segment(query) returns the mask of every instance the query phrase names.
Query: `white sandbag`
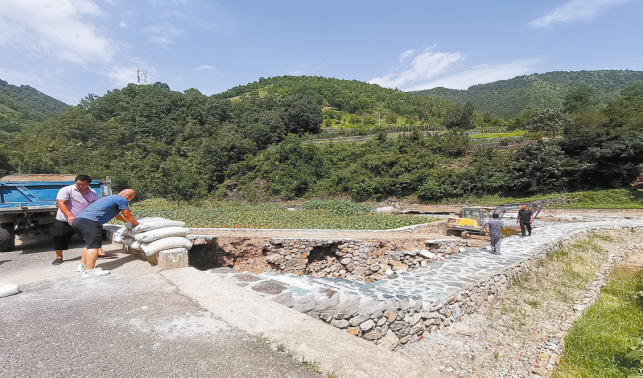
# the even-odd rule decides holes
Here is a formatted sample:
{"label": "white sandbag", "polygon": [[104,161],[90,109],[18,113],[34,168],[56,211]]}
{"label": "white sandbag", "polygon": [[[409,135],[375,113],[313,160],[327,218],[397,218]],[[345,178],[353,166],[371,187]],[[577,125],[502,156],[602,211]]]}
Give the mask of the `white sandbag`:
{"label": "white sandbag", "polygon": [[159,252],[159,251],[176,248],[184,248],[188,251],[192,246],[191,242],[185,237],[169,237],[167,238],[160,239],[150,243],[142,243],[141,248],[147,257],[155,254]]}
{"label": "white sandbag", "polygon": [[186,227],[184,222],[165,219],[163,218],[142,218],[136,221],[140,223],[131,230],[136,234],[141,233],[148,231],[162,228],[173,227]]}
{"label": "white sandbag", "polygon": [[127,229],[123,227],[121,227],[115,226],[119,228],[118,229],[112,233],[112,241],[118,243],[122,243],[123,234]]}
{"label": "white sandbag", "polygon": [[131,246],[131,245],[135,240],[134,238],[128,237],[122,237],[121,235],[121,239],[120,243],[126,246]]}
{"label": "white sandbag", "polygon": [[[140,225],[140,223],[144,223],[153,222],[161,220],[165,220],[165,218],[157,217],[144,217],[136,220]],[[131,222],[128,222],[123,225],[129,230],[131,230],[135,227],[133,227]]]}
{"label": "white sandbag", "polygon": [[156,240],[169,237],[176,236],[187,236],[190,232],[187,228],[179,227],[168,227],[166,228],[162,228],[136,234],[135,235],[135,239],[143,243],[150,243]]}
{"label": "white sandbag", "polygon": [[187,249],[183,248],[172,248],[170,249],[159,251],[159,254],[170,253],[187,253],[188,251]]}
{"label": "white sandbag", "polygon": [[129,247],[131,248],[129,249],[140,250],[141,250],[141,243],[138,241],[134,240]]}
{"label": "white sandbag", "polygon": [[19,293],[19,289],[18,285],[12,283],[4,282],[0,282],[0,298],[12,295],[17,294]]}

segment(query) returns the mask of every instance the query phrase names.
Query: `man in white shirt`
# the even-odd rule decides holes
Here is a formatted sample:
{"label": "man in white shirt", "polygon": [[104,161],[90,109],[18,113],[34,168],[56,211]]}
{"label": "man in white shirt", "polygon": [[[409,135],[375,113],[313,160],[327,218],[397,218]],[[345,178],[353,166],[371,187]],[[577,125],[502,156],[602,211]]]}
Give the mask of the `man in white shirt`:
{"label": "man in white shirt", "polygon": [[63,251],[68,249],[68,245],[69,241],[75,232],[72,228],[72,224],[76,216],[92,203],[98,200],[98,194],[90,187],[91,179],[88,175],[80,175],[75,178],[75,184],[61,188],[57,195],[57,200],[58,208],[52,231],[51,233],[54,239],[56,258],[51,264],[58,265],[63,262]]}

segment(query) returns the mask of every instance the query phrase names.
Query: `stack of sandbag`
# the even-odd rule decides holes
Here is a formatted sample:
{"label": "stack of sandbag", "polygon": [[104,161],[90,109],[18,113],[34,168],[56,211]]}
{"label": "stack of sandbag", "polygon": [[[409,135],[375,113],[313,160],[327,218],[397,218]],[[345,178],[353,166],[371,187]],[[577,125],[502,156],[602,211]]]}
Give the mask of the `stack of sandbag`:
{"label": "stack of sandbag", "polygon": [[[162,218],[143,218],[137,219],[138,225],[133,228],[129,222],[126,227],[133,236],[132,240],[125,240],[128,236],[122,235],[123,243],[130,242],[129,246],[131,249],[142,250],[146,256],[151,256],[161,251],[172,252],[186,252],[191,248],[192,244],[186,237],[189,233],[189,229],[185,228],[185,223],[180,221],[175,221]],[[129,234],[125,232],[122,234]]]}
{"label": "stack of sandbag", "polygon": [[135,241],[134,236],[134,234],[130,228],[124,227],[120,227],[117,231],[113,233],[113,241],[117,243],[120,243],[127,246],[131,246],[131,244]]}

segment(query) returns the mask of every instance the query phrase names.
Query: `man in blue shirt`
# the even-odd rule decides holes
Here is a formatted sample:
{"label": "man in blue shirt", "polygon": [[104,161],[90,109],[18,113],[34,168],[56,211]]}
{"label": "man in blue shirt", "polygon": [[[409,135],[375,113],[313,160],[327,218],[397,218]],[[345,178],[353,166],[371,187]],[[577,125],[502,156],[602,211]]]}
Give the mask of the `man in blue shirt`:
{"label": "man in blue shirt", "polygon": [[[102,225],[108,222],[115,217],[120,220],[126,222],[131,222],[134,227],[139,224],[129,210],[128,201],[132,200],[135,196],[135,191],[131,189],[125,189],[118,194],[104,197],[96,201],[83,210],[80,214],[75,217],[72,226],[75,232],[81,236],[86,244],[86,248],[83,252],[81,259],[81,263],[77,270],[83,272],[83,278],[97,277],[109,274],[109,271],[104,271],[100,268],[95,268],[95,264],[98,256],[98,250],[102,248]],[[123,215],[119,215],[122,210]]]}
{"label": "man in blue shirt", "polygon": [[488,222],[486,226],[486,235],[490,237],[491,241],[492,253],[499,255],[500,253],[500,241],[502,238],[502,227],[504,226],[503,222],[499,220],[499,214],[495,213],[492,216],[493,219]]}

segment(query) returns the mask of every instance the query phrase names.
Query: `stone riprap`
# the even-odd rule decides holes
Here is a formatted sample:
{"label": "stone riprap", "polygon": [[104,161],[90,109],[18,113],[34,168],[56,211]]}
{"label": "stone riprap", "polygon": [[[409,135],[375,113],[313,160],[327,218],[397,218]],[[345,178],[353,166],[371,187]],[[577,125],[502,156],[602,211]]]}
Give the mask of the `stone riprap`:
{"label": "stone riprap", "polygon": [[226,280],[233,280],[242,286],[268,297],[277,302],[324,321],[336,327],[392,350],[396,350],[406,343],[418,341],[427,332],[432,332],[445,327],[458,320],[463,314],[472,312],[487,301],[491,301],[511,285],[513,277],[521,275],[532,263],[560,245],[565,240],[603,229],[624,228],[639,232],[643,229],[643,220],[607,220],[583,223],[555,224],[545,224],[534,230],[532,237],[513,236],[502,241],[502,256],[494,255],[486,248],[470,249],[444,260],[431,263],[412,271],[402,272],[372,283],[348,280],[340,278],[301,276],[290,274],[283,275],[273,272],[258,274],[241,273],[229,268],[217,268],[209,271]]}
{"label": "stone riprap", "polygon": [[445,257],[465,251],[467,245],[466,241],[449,239],[441,240],[424,240],[425,249],[420,250],[402,251],[392,250],[392,246],[379,242],[375,242],[347,239],[270,239],[268,244],[264,245],[263,252],[272,271],[281,274],[309,275],[315,277],[345,278],[351,280],[363,280],[367,282],[372,282],[383,279],[394,274],[425,266],[429,263],[441,260]]}
{"label": "stone riprap", "polygon": [[[424,245],[424,249],[398,250],[394,245],[378,240],[299,238],[264,239],[264,242],[244,243],[247,237],[241,236],[237,238],[221,238],[215,235],[191,234],[186,237],[195,246],[206,247],[205,251],[193,247],[188,253],[174,252],[147,256],[139,251],[123,246],[132,254],[164,269],[184,268],[191,264],[202,269],[203,262],[198,260],[210,260],[211,266],[234,266],[237,270],[239,261],[250,260],[254,262],[254,268],[263,267],[261,271],[269,270],[281,274],[310,275],[314,277],[327,277],[373,282],[401,272],[418,268],[464,251],[469,244],[466,240],[450,239],[427,240],[409,237],[404,240],[417,239],[417,243]],[[121,227],[110,225],[105,228],[111,233]]]}

